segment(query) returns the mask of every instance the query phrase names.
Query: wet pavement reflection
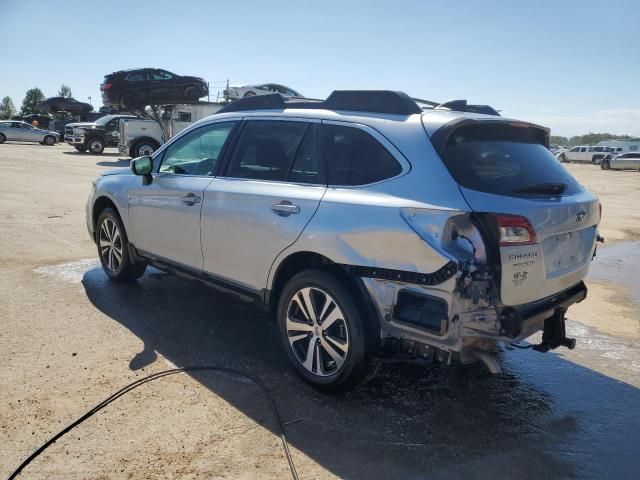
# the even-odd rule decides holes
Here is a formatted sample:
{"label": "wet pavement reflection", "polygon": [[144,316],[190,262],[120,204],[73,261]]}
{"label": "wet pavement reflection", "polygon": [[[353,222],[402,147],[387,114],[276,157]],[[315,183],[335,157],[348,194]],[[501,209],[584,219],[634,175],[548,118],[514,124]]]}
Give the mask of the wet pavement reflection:
{"label": "wet pavement reflection", "polygon": [[[176,366],[215,365],[237,368],[261,377],[272,391],[283,415],[291,444],[335,475],[347,478],[459,479],[466,478],[552,479],[563,478],[637,478],[640,449],[640,393],[637,388],[597,372],[599,350],[592,349],[593,364],[588,369],[560,354],[505,350],[497,354],[505,373],[491,378],[480,366],[428,367],[404,363],[384,364],[369,383],[343,395],[321,394],[299,380],[287,362],[269,316],[257,308],[203,286],[150,269],[136,285],[121,285],[108,281],[99,267],[69,266],[64,274],[73,278],[72,270],[83,272],[81,281],[92,304],[115,321],[120,323],[144,342],[144,349],[131,359],[130,367],[137,370],[155,361],[159,353]],[[201,384],[268,428],[274,429],[251,395],[238,394],[238,387],[207,374],[193,375]],[[637,357],[637,347],[623,354]]]}
{"label": "wet pavement reflection", "polygon": [[[181,279],[150,269],[136,285],[121,285],[109,281],[95,262],[81,261],[39,270],[72,281],[81,281],[90,300],[100,310],[144,341],[144,349],[131,359],[130,368],[137,370],[155,362],[159,354],[177,366],[210,365],[233,367],[261,377],[271,389],[281,410],[291,444],[335,475],[345,478],[461,479],[466,478],[552,479],[561,478],[637,478],[640,449],[640,393],[636,387],[595,371],[604,362],[630,363],[636,369],[640,351],[636,345],[603,335],[574,322],[571,333],[585,340],[571,353],[550,353],[505,349],[497,354],[505,374],[490,377],[480,365],[443,367],[396,363],[383,364],[375,377],[361,387],[341,395],[325,395],[304,384],[289,367],[270,317],[255,307],[191,281]],[[245,391],[215,375],[201,374],[192,377],[260,424],[273,430],[268,413]]]}

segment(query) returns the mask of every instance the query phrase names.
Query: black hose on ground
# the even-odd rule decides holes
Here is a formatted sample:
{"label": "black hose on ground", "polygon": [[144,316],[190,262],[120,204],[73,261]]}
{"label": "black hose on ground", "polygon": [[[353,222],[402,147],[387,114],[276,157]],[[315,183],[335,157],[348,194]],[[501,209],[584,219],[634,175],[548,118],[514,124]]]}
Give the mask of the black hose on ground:
{"label": "black hose on ground", "polygon": [[60,438],[85,420],[89,418],[112,402],[134,389],[146,383],[168,376],[180,373],[204,371],[215,371],[229,374],[249,380],[255,385],[259,387],[268,401],[277,424],[284,451],[287,459],[293,480],[300,480],[297,473],[284,432],[283,425],[274,398],[264,384],[259,380],[248,375],[226,367],[204,366],[193,366],[166,370],[154,373],[130,383],[113,394],[92,408],[83,415],[68,425],[49,439],[39,447],[16,468],[7,478],[7,480],[14,480],[22,471],[28,465],[45,450]]}

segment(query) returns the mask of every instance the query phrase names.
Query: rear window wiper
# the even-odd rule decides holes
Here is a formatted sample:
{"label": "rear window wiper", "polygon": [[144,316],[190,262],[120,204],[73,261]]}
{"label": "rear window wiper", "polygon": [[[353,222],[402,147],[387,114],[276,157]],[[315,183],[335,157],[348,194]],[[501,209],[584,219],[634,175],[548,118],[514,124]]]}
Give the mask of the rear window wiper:
{"label": "rear window wiper", "polygon": [[534,193],[547,194],[558,195],[563,193],[566,189],[568,185],[565,183],[539,183],[520,188],[513,190],[514,193]]}

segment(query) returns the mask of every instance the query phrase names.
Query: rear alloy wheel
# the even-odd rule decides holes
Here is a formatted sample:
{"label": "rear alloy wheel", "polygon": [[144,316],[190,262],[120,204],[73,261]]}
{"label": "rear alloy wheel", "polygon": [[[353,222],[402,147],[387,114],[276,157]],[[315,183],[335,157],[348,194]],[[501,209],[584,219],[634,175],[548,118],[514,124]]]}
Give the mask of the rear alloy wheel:
{"label": "rear alloy wheel", "polygon": [[121,221],[117,213],[112,208],[106,208],[100,215],[96,227],[96,242],[101,263],[104,271],[111,279],[124,282],[128,281],[132,281],[143,275],[146,268],[146,264],[133,261],[130,255],[128,240]]}
{"label": "rear alloy wheel", "polygon": [[4,143],[6,140],[6,139],[5,135],[4,135],[0,133],[0,144]]}
{"label": "rear alloy wheel", "polygon": [[308,270],[293,277],[285,287],[280,298],[278,310],[278,322],[284,346],[295,369],[306,381],[319,388],[334,389],[353,384],[366,373],[365,340],[361,314],[352,296],[342,283],[328,273],[315,270]]}
{"label": "rear alloy wheel", "polygon": [[51,135],[47,135],[44,139],[44,144],[48,146],[52,146],[55,145],[56,141],[56,139]]}
{"label": "rear alloy wheel", "polygon": [[600,164],[601,169],[606,170],[608,170],[610,167],[609,161],[607,160],[602,160]]}
{"label": "rear alloy wheel", "polygon": [[103,141],[99,138],[92,138],[88,143],[88,149],[91,154],[102,154],[104,150],[105,146]]}
{"label": "rear alloy wheel", "polygon": [[123,110],[127,111],[131,108],[137,106],[137,98],[135,94],[131,93],[126,93],[121,96],[120,101],[120,106]]}

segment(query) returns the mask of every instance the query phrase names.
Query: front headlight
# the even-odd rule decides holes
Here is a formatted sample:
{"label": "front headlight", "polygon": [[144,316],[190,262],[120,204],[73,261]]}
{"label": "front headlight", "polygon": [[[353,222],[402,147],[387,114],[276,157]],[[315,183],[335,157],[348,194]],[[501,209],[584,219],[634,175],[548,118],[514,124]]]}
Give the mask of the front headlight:
{"label": "front headlight", "polygon": [[83,129],[75,128],[73,130],[73,134],[76,135],[84,135],[84,131]]}

